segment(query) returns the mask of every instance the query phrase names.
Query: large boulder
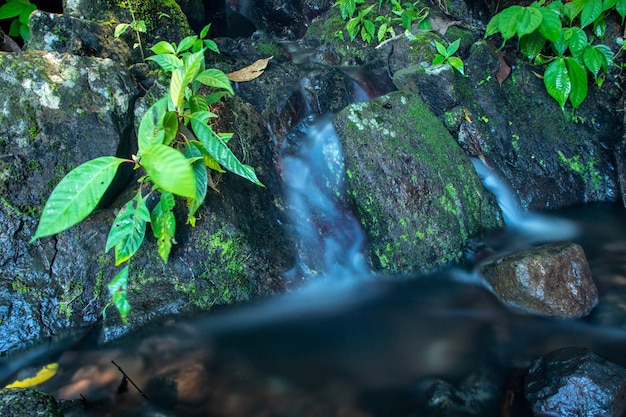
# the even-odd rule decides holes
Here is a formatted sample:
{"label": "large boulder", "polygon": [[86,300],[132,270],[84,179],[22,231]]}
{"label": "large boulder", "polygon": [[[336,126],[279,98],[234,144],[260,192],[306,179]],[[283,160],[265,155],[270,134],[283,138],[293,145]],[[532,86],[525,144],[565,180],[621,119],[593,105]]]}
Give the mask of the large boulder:
{"label": "large boulder", "polygon": [[442,124],[418,95],[406,92],[395,92],[371,101],[353,104],[338,114],[334,123],[342,142],[348,183],[348,192],[353,200],[356,212],[369,238],[369,255],[372,266],[377,270],[393,273],[429,270],[461,259],[463,250],[469,239],[501,226],[501,216],[494,198],[482,185],[471,163]]}

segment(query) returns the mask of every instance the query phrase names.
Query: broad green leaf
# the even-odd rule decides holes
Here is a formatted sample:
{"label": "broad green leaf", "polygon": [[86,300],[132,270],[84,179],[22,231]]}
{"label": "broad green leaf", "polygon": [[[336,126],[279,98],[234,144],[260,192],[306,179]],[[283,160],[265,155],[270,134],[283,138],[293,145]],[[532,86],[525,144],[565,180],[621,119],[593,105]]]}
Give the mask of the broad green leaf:
{"label": "broad green leaf", "polygon": [[447,63],[463,75],[465,75],[464,72],[464,65],[461,59],[453,56],[448,58]]}
{"label": "broad green leaf", "polygon": [[121,317],[124,324],[127,324],[127,317],[131,309],[131,307],[127,299],[128,280],[129,272],[129,267],[125,266],[113,279],[107,286],[113,303],[117,309]]}
{"label": "broad green leaf", "polygon": [[363,21],[363,26],[368,34],[372,36],[372,38],[375,34],[375,27],[374,23],[370,20],[367,20]]}
{"label": "broad green leaf", "polygon": [[159,54],[169,54],[176,55],[176,51],[174,47],[171,43],[165,41],[161,41],[148,49],[150,50],[154,53],[158,55]]}
{"label": "broad green leaf", "polygon": [[162,259],[167,263],[173,242],[176,243],[174,238],[176,229],[176,223],[174,214],[172,211],[175,205],[174,197],[171,193],[163,191],[160,196],[160,200],[151,212],[151,226],[155,237],[157,238],[158,252]]}
{"label": "broad green leaf", "polygon": [[204,111],[200,111],[192,113],[192,114],[193,119],[202,123],[207,124],[210,119],[219,117],[214,113],[210,112],[205,109]]}
{"label": "broad green leaf", "polygon": [[203,45],[208,49],[214,52],[219,54],[220,53],[219,49],[217,45],[214,41],[209,39],[205,39],[203,42]]}
{"label": "broad green leaf", "polygon": [[622,18],[622,24],[623,24],[625,16],[626,16],[626,0],[617,0],[616,5],[616,9],[618,13]]}
{"label": "broad green leaf", "polygon": [[543,17],[541,12],[537,9],[533,7],[523,7],[521,12],[519,14],[517,22],[517,31],[516,31],[518,38],[520,38],[525,35],[532,33],[538,29],[541,24]]}
{"label": "broad green leaf", "polygon": [[449,47],[446,48],[446,56],[450,57],[456,53],[459,48],[460,44],[460,38],[459,38],[453,42],[447,46]]}
{"label": "broad green leaf", "polygon": [[594,45],[594,48],[598,51],[603,55],[603,62],[602,66],[604,71],[607,72],[609,71],[609,67],[613,64],[613,60],[615,55],[611,49],[607,45],[599,44],[598,45]]}
{"label": "broad green leaf", "polygon": [[604,0],[603,3],[602,11],[607,11],[615,6],[617,2],[617,0]]}
{"label": "broad green leaf", "polygon": [[595,36],[601,39],[606,35],[607,23],[603,16],[602,17],[595,21],[594,20],[593,27],[593,32]]}
{"label": "broad green leaf", "polygon": [[178,132],[178,115],[174,111],[169,111],[164,116],[162,125],[165,133],[163,141],[163,145],[170,145],[176,137]]}
{"label": "broad green leaf", "polygon": [[[192,164],[196,180],[196,188],[198,197],[193,199],[189,198],[187,199],[188,213],[188,218],[187,223],[191,224],[195,227],[195,214],[204,201],[206,197],[208,186],[208,175],[207,170],[203,161],[197,161]],[[184,153],[188,158],[205,157],[204,153],[198,149],[198,146],[202,146],[200,142],[196,141],[189,141]]]}
{"label": "broad green leaf", "polygon": [[592,74],[596,77],[603,65],[604,55],[593,46],[589,46],[584,50],[583,57],[583,61],[585,65]]}
{"label": "broad green leaf", "polygon": [[211,25],[211,22],[204,27],[203,28],[200,33],[200,39],[204,39],[207,35],[210,29]]}
{"label": "broad green leaf", "polygon": [[524,11],[524,7],[519,6],[515,5],[516,6],[511,6],[503,10],[500,14],[501,16],[499,20],[499,29],[505,42],[515,36],[518,30],[518,20],[520,16]]}
{"label": "broad green leaf", "polygon": [[119,211],[109,233],[106,244],[105,252],[108,252],[111,248],[115,248],[115,266],[127,261],[130,257],[134,255],[144,240],[147,221],[150,222],[150,213],[139,190],[133,199],[127,202]]}
{"label": "broad green leaf", "polygon": [[[198,141],[189,141],[188,143],[192,144],[196,150],[200,152],[200,155],[195,154],[197,158],[197,156],[201,156],[203,160],[203,165],[207,168],[222,173],[226,172],[212,156],[204,146],[202,142]],[[186,154],[187,158],[191,159],[192,157]],[[226,143],[226,140],[223,141]]]}
{"label": "broad green leaf", "polygon": [[100,200],[113,180],[120,164],[126,160],[111,156],[107,156],[91,160],[75,168],[66,175],[54,189],[44,207],[40,221],[34,237],[31,242],[42,237],[56,234],[78,223],[87,217],[97,206]]}
{"label": "broad green leaf", "polygon": [[19,19],[22,24],[28,27],[30,16],[35,9],[36,11],[36,6],[33,4],[27,3],[27,5],[22,11],[19,16]]}
{"label": "broad green leaf", "polygon": [[546,39],[541,33],[537,32],[533,32],[533,33],[523,36],[520,40],[519,44],[520,50],[525,57],[531,61],[533,61],[541,52],[544,48],[546,43]]}
{"label": "broad green leaf", "polygon": [[501,17],[500,13],[499,13],[492,17],[488,23],[486,28],[484,37],[486,38],[495,34],[496,33],[500,32],[500,23]]}
{"label": "broad green leaf", "polygon": [[444,63],[446,59],[443,55],[439,54],[436,54],[432,62],[433,65],[440,65]]}
{"label": "broad green leaf", "polygon": [[584,7],[587,0],[573,0],[573,1],[565,3],[562,9],[563,14],[569,19],[570,19],[570,23],[579,15]]}
{"label": "broad green leaf", "polygon": [[234,94],[230,81],[225,73],[217,69],[211,68],[212,69],[207,69],[198,74],[194,80],[208,86],[218,88],[224,89],[228,91],[232,94]]}
{"label": "broad green leaf", "polygon": [[552,9],[541,7],[540,10],[542,14],[542,21],[538,29],[539,31],[544,37],[552,42],[556,42],[559,38],[561,33],[562,27],[561,21],[558,12]]}
{"label": "broad green leaf", "polygon": [[8,2],[0,7],[0,19],[6,19],[18,16],[23,10],[27,5],[23,3],[17,2]]}
{"label": "broad green leaf", "polygon": [[194,35],[193,36],[189,36],[180,41],[180,42],[176,49],[176,53],[178,54],[191,48],[198,38],[198,36]]}
{"label": "broad green leaf", "polygon": [[577,56],[581,54],[588,45],[588,39],[586,33],[581,28],[575,27],[571,29],[571,36],[569,40],[569,48],[572,53],[572,55]]}
{"label": "broad green leaf", "polygon": [[557,58],[547,66],[544,75],[544,84],[548,93],[557,101],[563,111],[565,103],[566,102],[571,90],[571,84],[564,58]]}
{"label": "broad green leaf", "polygon": [[205,98],[207,106],[216,103],[222,99],[225,96],[229,94],[227,91],[223,90],[219,91],[208,94]]}
{"label": "broad green leaf", "polygon": [[444,45],[437,41],[434,41],[435,46],[437,50],[442,56],[446,57],[447,55],[446,47]]}
{"label": "broad green leaf", "polygon": [[138,130],[138,144],[139,154],[149,147],[156,144],[162,144],[164,141],[166,132],[163,123],[164,118],[167,112],[167,97],[166,97],[159,100],[152,105],[144,115],[141,120]]}
{"label": "broad green leaf", "polygon": [[360,21],[361,20],[356,17],[348,21],[346,25],[346,30],[347,30],[350,37],[351,41],[355,41],[354,40],[358,34],[358,30],[360,22]]}
{"label": "broad green leaf", "polygon": [[578,106],[583,102],[587,95],[588,91],[587,71],[577,60],[571,57],[566,57],[566,64],[571,85],[571,90],[569,96],[569,100],[575,110]]}
{"label": "broad green leaf", "polygon": [[130,25],[126,23],[121,23],[117,25],[114,32],[114,37],[119,37],[124,33],[130,28]]}
{"label": "broad green leaf", "polygon": [[164,54],[154,55],[146,58],[146,60],[151,60],[157,63],[164,71],[169,72],[173,72],[177,68],[183,65],[183,61],[173,54],[163,53]]}
{"label": "broad green leaf", "polygon": [[30,38],[30,30],[28,26],[29,25],[22,24],[19,28],[19,33],[23,40],[27,42]]}
{"label": "broad green leaf", "polygon": [[20,19],[16,19],[11,23],[8,34],[12,37],[16,37],[21,34],[21,30],[23,26],[19,20]]}
{"label": "broad green leaf", "polygon": [[217,135],[213,131],[207,124],[203,123],[192,115],[190,118],[192,127],[197,137],[204,146],[210,155],[222,166],[228,170],[249,180],[258,185],[263,186],[256,176],[254,169],[250,166],[242,164],[230,150],[222,139]]}
{"label": "broad green leaf", "polygon": [[581,29],[589,25],[595,21],[599,17],[603,10],[603,4],[602,0],[585,0],[584,5],[581,12],[580,20],[581,24]]}
{"label": "broad green leaf", "polygon": [[208,107],[205,97],[199,94],[193,94],[188,100],[191,114],[192,113],[196,113],[202,111],[207,111]]}
{"label": "broad green leaf", "polygon": [[185,57],[183,65],[172,72],[172,77],[170,83],[170,97],[176,109],[182,109],[184,103],[185,91],[188,85],[193,81],[204,65],[204,59],[203,50],[189,55]]}
{"label": "broad green leaf", "polygon": [[135,21],[131,22],[131,27],[134,31],[142,33],[146,33],[147,32],[147,28],[144,20],[133,20]]}
{"label": "broad green leaf", "polygon": [[175,149],[161,144],[157,144],[151,146],[143,151],[141,156],[140,163],[152,181],[161,189],[185,197],[196,198],[195,177],[189,162],[182,153]]}

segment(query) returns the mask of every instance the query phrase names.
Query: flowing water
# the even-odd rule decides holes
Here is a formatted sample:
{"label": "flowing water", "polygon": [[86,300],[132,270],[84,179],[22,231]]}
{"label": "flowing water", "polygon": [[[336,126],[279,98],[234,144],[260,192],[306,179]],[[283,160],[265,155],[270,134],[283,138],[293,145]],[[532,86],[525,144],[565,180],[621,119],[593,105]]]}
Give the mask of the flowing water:
{"label": "flowing water", "polygon": [[[59,373],[40,387],[61,399],[83,398],[86,410],[65,415],[122,416],[424,416],[432,400],[429,393],[437,380],[456,388],[475,380],[505,393],[520,368],[524,369],[532,359],[563,346],[586,346],[615,362],[626,365],[623,350],[626,346],[626,332],[619,327],[621,323],[597,314],[586,320],[564,321],[545,319],[506,308],[493,295],[471,268],[458,268],[422,277],[384,277],[368,274],[363,257],[364,235],[345,201],[341,149],[328,117],[306,119],[283,142],[282,176],[290,192],[289,210],[300,237],[298,271],[307,274],[310,284],[290,294],[189,319],[177,319],[103,347],[95,347],[86,342],[41,347],[0,366],[0,382],[15,379],[20,368],[58,361]],[[478,161],[476,167],[487,187],[500,199],[508,228],[485,240],[497,254],[539,242],[567,239],[582,243],[602,294],[626,282],[626,222],[623,209],[612,206],[588,206],[551,214],[535,215],[521,210],[506,185]],[[506,400],[499,393],[485,401],[483,415],[501,415]],[[523,406],[506,411],[513,416],[528,415]],[[137,387],[123,383],[118,365]]]}

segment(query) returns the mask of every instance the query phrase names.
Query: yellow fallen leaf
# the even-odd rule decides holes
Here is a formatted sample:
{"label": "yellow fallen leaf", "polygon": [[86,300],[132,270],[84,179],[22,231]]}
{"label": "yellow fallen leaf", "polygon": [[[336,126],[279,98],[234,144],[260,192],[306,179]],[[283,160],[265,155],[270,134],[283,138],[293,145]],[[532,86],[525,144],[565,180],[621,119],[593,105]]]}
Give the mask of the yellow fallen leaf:
{"label": "yellow fallen leaf", "polygon": [[260,59],[246,67],[236,71],[227,74],[228,80],[235,82],[243,82],[252,80],[260,76],[268,65],[269,60],[273,58],[273,56],[268,57],[270,58]]}
{"label": "yellow fallen leaf", "polygon": [[7,388],[28,388],[36,386],[48,380],[53,377],[56,373],[58,369],[58,363],[51,363],[41,368],[34,376],[25,378],[21,380],[18,380],[4,387]]}

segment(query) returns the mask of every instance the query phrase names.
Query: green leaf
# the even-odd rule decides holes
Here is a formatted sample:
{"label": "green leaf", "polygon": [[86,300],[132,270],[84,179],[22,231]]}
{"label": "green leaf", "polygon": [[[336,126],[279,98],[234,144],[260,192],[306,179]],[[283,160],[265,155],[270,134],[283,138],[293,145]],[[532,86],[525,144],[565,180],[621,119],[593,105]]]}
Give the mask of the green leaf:
{"label": "green leaf", "polygon": [[133,20],[135,21],[131,22],[131,27],[134,31],[142,33],[146,33],[147,30],[146,25],[144,20]]}
{"label": "green leaf", "polygon": [[138,131],[138,144],[139,154],[149,147],[156,144],[161,144],[164,142],[166,133],[163,123],[164,118],[167,112],[167,96],[154,103],[142,117]]}
{"label": "green leaf", "polygon": [[114,32],[114,37],[118,38],[130,28],[130,25],[126,23],[121,23],[117,25]]}
{"label": "green leaf", "polygon": [[231,85],[230,81],[225,73],[217,69],[211,68],[212,69],[207,69],[198,74],[194,80],[199,82],[202,84],[212,87],[224,89],[230,92],[230,94],[234,94],[234,91]]}
{"label": "green leaf", "polygon": [[544,48],[546,43],[546,38],[539,32],[534,32],[530,34],[523,36],[520,40],[519,44],[520,50],[525,57],[531,61],[533,61],[541,52]]}
{"label": "green leaf", "polygon": [[21,34],[21,29],[23,26],[19,20],[20,19],[16,19],[11,23],[10,28],[8,34],[12,37],[16,37]]}
{"label": "green leaf", "polygon": [[180,41],[179,45],[177,46],[176,53],[178,54],[191,48],[198,38],[198,36],[194,35],[193,36],[189,36]]}
{"label": "green leaf", "polygon": [[158,54],[169,54],[176,55],[176,51],[173,45],[170,43],[166,41],[161,41],[150,48],[149,48],[153,53]]}
{"label": "green leaf", "polygon": [[175,205],[173,194],[163,191],[160,196],[160,200],[151,212],[151,223],[154,236],[157,238],[158,252],[162,259],[167,263],[172,246],[173,243],[176,243],[174,238],[176,229],[176,223],[174,214],[172,211]]}
{"label": "green leaf", "polygon": [[204,27],[203,28],[200,33],[200,39],[204,39],[207,35],[210,29],[211,25],[211,22]]}
{"label": "green leaf", "polygon": [[205,98],[205,99],[207,106],[216,103],[222,99],[225,96],[229,94],[227,91],[221,90],[223,91],[219,91],[208,94]]}
{"label": "green leaf", "polygon": [[204,55],[203,51],[201,51],[188,55],[184,60],[184,64],[172,72],[172,77],[170,83],[170,97],[176,109],[182,109],[184,104],[185,90],[189,84],[193,81],[198,74],[200,70],[204,65]]}
{"label": "green leaf", "polygon": [[500,23],[501,17],[500,13],[499,13],[492,17],[488,23],[486,28],[484,37],[486,38],[495,34],[496,33],[500,32]]}
{"label": "green leaf", "polygon": [[459,48],[460,44],[460,38],[459,38],[453,42],[447,46],[449,47],[446,48],[446,56],[450,57],[456,53]]}
{"label": "green leaf", "polygon": [[150,213],[139,190],[133,199],[127,202],[119,211],[109,233],[106,244],[105,253],[114,247],[115,249],[116,266],[127,261],[130,257],[134,255],[144,240],[147,221],[150,222]]}
{"label": "green leaf", "polygon": [[140,163],[152,181],[161,189],[185,197],[196,198],[195,180],[193,172],[188,160],[177,150],[161,144],[157,144],[151,146],[143,151],[141,156]]}
{"label": "green leaf", "polygon": [[346,29],[350,37],[351,41],[355,41],[354,40],[358,34],[359,30],[360,19],[356,17],[348,21],[346,25]]}
{"label": "green leaf", "polygon": [[56,234],[78,223],[88,216],[96,207],[115,176],[119,165],[127,160],[110,156],[93,159],[79,166],[68,173],[54,189],[44,207],[40,221],[34,237],[31,242],[42,237]]}
{"label": "green leaf", "polygon": [[583,102],[587,95],[588,91],[588,85],[587,72],[583,66],[575,59],[571,57],[566,57],[566,64],[571,84],[571,90],[569,96],[569,100],[575,110],[578,106]]}
{"label": "green leaf", "polygon": [[36,11],[36,6],[33,4],[27,3],[27,5],[22,11],[19,16],[19,19],[22,24],[28,28],[28,27],[30,16],[35,9]]}
{"label": "green leaf", "polygon": [[519,6],[515,5],[516,6],[511,6],[503,10],[500,14],[501,16],[499,20],[499,30],[501,33],[505,42],[515,36],[518,30],[518,20],[520,16],[524,11],[524,7]]}
{"label": "green leaf", "polygon": [[540,34],[552,42],[556,42],[559,38],[561,33],[562,27],[560,17],[558,12],[552,9],[541,7],[540,10],[542,14],[542,21],[538,29]]}
{"label": "green leaf", "polygon": [[[190,198],[187,199],[188,213],[188,223],[195,225],[195,214],[204,201],[205,200],[208,188],[208,174],[203,160],[192,163],[192,167],[196,178],[196,188],[198,197],[194,199]],[[194,141],[190,141],[185,151],[185,157],[190,158],[200,157],[204,158],[205,156],[203,152],[199,150],[197,146],[202,146],[200,142]]]}
{"label": "green leaf", "polygon": [[192,114],[190,118],[192,127],[197,137],[202,143],[209,154],[222,166],[228,170],[247,179],[260,186],[264,186],[257,178],[253,167],[242,164],[230,150],[225,143],[223,139],[216,135],[210,127]]}
{"label": "green leaf", "polygon": [[585,65],[592,74],[596,77],[603,65],[603,61],[605,58],[603,54],[593,46],[589,46],[584,50],[583,57],[583,61]]}
{"label": "green leaf", "polygon": [[520,38],[525,35],[532,33],[539,28],[543,19],[542,13],[537,9],[533,7],[523,7],[518,16],[517,23],[517,28],[516,32],[519,39]]}
{"label": "green leaf", "polygon": [[178,131],[178,116],[176,112],[170,111],[164,115],[162,126],[165,133],[164,138],[162,143],[165,145],[169,145],[173,142],[177,135]]}
{"label": "green leaf", "polygon": [[146,58],[146,60],[151,60],[157,63],[164,71],[169,72],[173,72],[177,68],[181,67],[183,64],[182,60],[173,54],[165,53],[164,54],[154,55]]}
{"label": "green leaf", "polygon": [[548,92],[558,103],[562,110],[569,95],[571,90],[571,84],[564,58],[558,58],[551,62],[547,67],[544,73],[544,84]]}
{"label": "green leaf", "polygon": [[432,62],[433,65],[439,65],[443,64],[446,60],[446,59],[447,58],[440,54],[436,54]]}
{"label": "green leaf", "polygon": [[463,75],[465,75],[464,72],[464,65],[461,59],[453,56],[448,58],[447,63]]}
{"label": "green leaf", "polygon": [[581,24],[581,29],[589,25],[595,21],[599,17],[603,10],[603,4],[602,0],[585,0],[584,5],[581,12],[580,20]]}
{"label": "green leaf", "polygon": [[[189,141],[189,143],[194,145],[195,149],[197,149],[200,153],[200,155],[195,155],[202,157],[203,161],[203,165],[207,168],[222,173],[226,172],[212,156],[204,146],[202,142],[198,141]],[[186,155],[189,160],[191,157]],[[226,140],[223,141],[226,143]]]}
{"label": "green leaf", "polygon": [[375,27],[374,23],[370,20],[364,20],[363,23],[363,27],[367,33],[371,37],[373,37],[375,34]]}
{"label": "green leaf", "polygon": [[0,7],[0,19],[6,19],[15,17],[19,15],[23,10],[26,6],[26,4],[19,2],[8,2]]}
{"label": "green leaf", "polygon": [[189,104],[190,112],[194,113],[202,111],[207,111],[208,107],[208,105],[204,96],[200,94],[193,94],[188,100]]}
{"label": "green leaf", "polygon": [[440,54],[445,57],[447,57],[447,51],[445,46],[439,42],[438,41],[434,41],[435,46],[439,54]]}
{"label": "green leaf", "polygon": [[220,53],[219,49],[217,45],[213,40],[207,39],[203,41],[204,46],[208,49],[214,52],[219,54]]}
{"label": "green leaf", "polygon": [[617,0],[616,6],[616,10],[618,13],[622,18],[622,25],[626,14],[626,0]]}
{"label": "green leaf", "polygon": [[127,299],[128,278],[129,274],[129,267],[125,266],[113,279],[107,286],[113,303],[117,309],[121,317],[124,324],[127,324],[127,317],[131,309],[131,307]]}
{"label": "green leaf", "polygon": [[572,55],[576,56],[582,53],[588,44],[588,39],[585,31],[577,27],[573,27],[575,28],[571,28],[571,36],[569,40],[569,48],[572,53]]}

